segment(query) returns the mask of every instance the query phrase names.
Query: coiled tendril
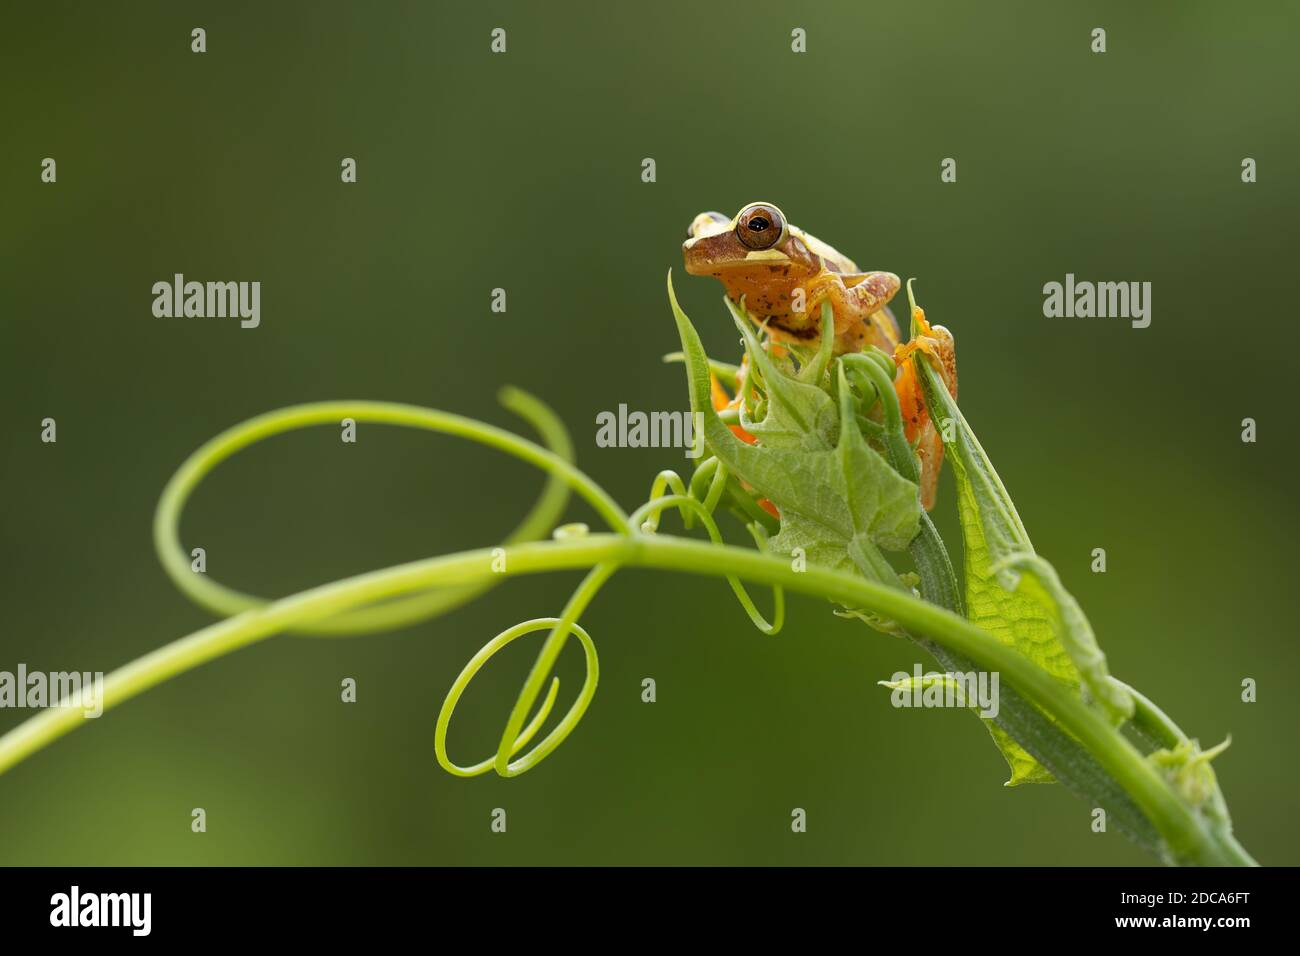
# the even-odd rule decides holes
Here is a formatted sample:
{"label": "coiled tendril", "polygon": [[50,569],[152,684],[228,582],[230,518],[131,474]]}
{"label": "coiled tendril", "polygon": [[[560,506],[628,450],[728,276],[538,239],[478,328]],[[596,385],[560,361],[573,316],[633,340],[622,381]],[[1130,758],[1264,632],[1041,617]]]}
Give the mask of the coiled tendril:
{"label": "coiled tendril", "polygon": [[[550,475],[546,487],[522,522],[505,540],[506,545],[537,539],[553,528],[567,505],[569,490],[576,491],[616,533],[633,536],[656,533],[662,512],[676,507],[688,528],[699,518],[714,543],[723,542],[712,514],[726,492],[740,487],[715,457],[702,462],[689,486],[673,471],[660,472],[652,486],[650,499],[630,517],[593,481],[573,465],[573,447],[559,419],[538,400],[518,390],[505,389],[501,403],[530,423],[547,444],[545,448],[504,430],[436,410],[383,402],[326,402],[289,407],[248,420],[212,439],[188,458],[165,487],[154,516],[154,542],[164,570],[183,593],[207,609],[227,617],[259,612],[273,602],[232,589],[192,570],[178,530],[183,507],[201,480],[226,458],[267,437],[314,425],[338,424],[341,420],[417,427],[458,436],[496,448],[539,467]],[[598,656],[590,635],[578,624],[578,617],[620,565],[609,561],[593,567],[571,597],[560,617],[529,620],[503,631],[483,646],[455,679],[442,704],[435,725],[435,753],[440,766],[456,776],[474,776],[493,770],[507,778],[528,771],[553,751],[576,728],[594,696],[599,676]],[[473,678],[492,656],[520,637],[549,628],[549,634],[511,712],[495,755],[468,767],[454,763],[447,754],[447,737],[454,710]],[[309,636],[340,636],[388,630],[432,619],[464,604],[493,587],[505,575],[486,575],[467,582],[435,587],[322,616],[293,620],[292,631]],[[576,634],[584,649],[586,674],[575,702],[554,728],[532,749],[519,756],[549,718],[558,695],[560,680],[551,673],[570,633]],[[784,592],[774,587],[774,618],[770,624],[761,614],[738,578],[726,578],[751,621],[765,634],[777,634],[784,622]],[[760,551],[766,548],[766,532],[757,521],[748,527]],[[563,536],[583,535],[586,526],[564,526]],[[549,678],[549,688],[533,716],[527,719]],[[509,548],[502,548],[493,559],[509,561]]]}

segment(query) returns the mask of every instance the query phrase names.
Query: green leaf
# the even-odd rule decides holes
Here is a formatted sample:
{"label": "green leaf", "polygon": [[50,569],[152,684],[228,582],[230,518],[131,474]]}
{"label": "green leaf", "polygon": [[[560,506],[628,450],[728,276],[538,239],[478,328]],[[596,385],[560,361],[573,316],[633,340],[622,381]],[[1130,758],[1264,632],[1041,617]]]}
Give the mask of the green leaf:
{"label": "green leaf", "polygon": [[[965,547],[966,606],[968,618],[1075,690],[1087,687],[1090,695],[1113,719],[1132,715],[1133,703],[1124,687],[1109,681],[1104,657],[1079,606],[1061,584],[1050,564],[1036,554],[1008,493],[970,427],[928,361],[913,358],[931,416],[944,438],[958,487],[958,506]],[[1035,759],[1009,738],[998,742],[1010,764]]]}
{"label": "green leaf", "polygon": [[1011,776],[1003,785],[1007,787],[1013,787],[1028,783],[1054,783],[1055,779],[1045,767],[1029,754],[1004,730],[991,720],[984,720],[995,743],[1011,770]]}
{"label": "green leaf", "polygon": [[952,674],[929,673],[918,679],[912,675],[896,681],[880,681],[878,685],[894,690],[912,691],[919,686],[923,689],[938,684],[953,693],[957,705],[969,707],[982,721],[1006,761],[1011,772],[1011,778],[1003,785],[1012,787],[1027,783],[1054,783],[1052,776],[1042,765],[1026,752],[991,718],[983,715],[978,702],[965,702],[963,684]]}
{"label": "green leaf", "polygon": [[880,550],[904,550],[918,531],[920,507],[915,483],[904,480],[865,442],[857,425],[842,368],[836,366],[838,404],[825,389],[797,377],[772,359],[759,343],[748,321],[737,311],[734,315],[748,350],[752,371],[763,381],[767,396],[767,415],[757,423],[742,415],[742,426],[759,439],[760,445],[744,444],[720,421],[709,400],[709,362],[694,328],[676,301],[669,275],[669,295],[682,343],[693,412],[703,414],[705,437],[710,450],[727,468],[776,505],[781,514],[781,532],[770,542],[774,553],[791,554],[798,547],[810,562],[836,568],[852,567],[868,578],[902,588],[897,576]]}
{"label": "green leaf", "polygon": [[1135,702],[1126,687],[1110,679],[1104,654],[1101,650],[1086,616],[1073,596],[1065,589],[1053,567],[1041,557],[1033,554],[1023,553],[1009,557],[993,569],[996,575],[1005,566],[1025,574],[1019,589],[1031,595],[1040,605],[1053,609],[1055,630],[1081,677],[1086,697],[1099,703],[1116,724],[1133,716]]}
{"label": "green leaf", "polygon": [[[759,439],[762,449],[769,452],[788,449],[822,451],[833,447],[839,430],[839,416],[835,403],[825,389],[792,373],[787,361],[779,365],[762,346],[754,332],[751,323],[729,299],[724,300],[742,337],[752,371],[763,384],[767,395],[767,414],[759,421],[750,420],[741,408],[741,425]],[[805,372],[816,371],[812,366],[807,366]],[[824,322],[830,322],[829,316],[824,316]]]}

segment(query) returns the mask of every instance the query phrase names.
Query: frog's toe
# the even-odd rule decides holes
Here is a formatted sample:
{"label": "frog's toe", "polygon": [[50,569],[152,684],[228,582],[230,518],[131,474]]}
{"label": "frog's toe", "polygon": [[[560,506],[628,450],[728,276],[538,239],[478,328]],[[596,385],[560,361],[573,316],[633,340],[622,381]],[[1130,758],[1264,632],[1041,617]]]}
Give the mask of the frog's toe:
{"label": "frog's toe", "polygon": [[931,326],[927,319],[923,308],[917,306],[913,308],[912,315],[913,321],[917,330],[917,336],[928,336],[931,331]]}
{"label": "frog's toe", "polygon": [[907,343],[897,346],[894,353],[895,362],[900,365],[912,356],[914,352],[919,351],[933,359],[942,360],[941,344],[939,340],[927,334],[921,334]]}

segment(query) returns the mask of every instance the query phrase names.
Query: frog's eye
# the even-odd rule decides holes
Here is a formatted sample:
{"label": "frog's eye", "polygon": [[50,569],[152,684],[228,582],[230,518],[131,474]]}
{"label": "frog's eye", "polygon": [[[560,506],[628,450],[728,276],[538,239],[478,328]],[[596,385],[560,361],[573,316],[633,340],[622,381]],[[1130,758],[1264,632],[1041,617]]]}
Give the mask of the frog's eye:
{"label": "frog's eye", "polygon": [[736,219],[735,233],[742,244],[752,250],[761,251],[774,247],[784,238],[786,231],[786,223],[783,214],[773,205],[766,203],[751,203],[742,209]]}

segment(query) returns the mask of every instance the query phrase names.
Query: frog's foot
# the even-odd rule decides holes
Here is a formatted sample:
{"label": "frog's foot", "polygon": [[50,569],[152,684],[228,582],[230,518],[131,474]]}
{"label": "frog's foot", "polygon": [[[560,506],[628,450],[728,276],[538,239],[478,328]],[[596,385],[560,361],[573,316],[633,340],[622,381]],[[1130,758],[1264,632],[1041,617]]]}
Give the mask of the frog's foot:
{"label": "frog's foot", "polygon": [[901,367],[917,350],[925,355],[934,369],[940,373],[951,395],[956,399],[957,391],[957,376],[954,339],[950,331],[941,325],[931,325],[926,320],[923,310],[917,307],[913,314],[918,333],[912,341],[895,348],[895,361]]}
{"label": "frog's foot", "polygon": [[939,342],[931,335],[932,329],[925,316],[924,310],[920,307],[913,307],[913,320],[917,329],[917,335],[907,343],[896,346],[894,353],[895,362],[901,367],[911,356],[915,351],[920,350],[935,358]]}
{"label": "frog's foot", "polygon": [[900,368],[918,350],[930,358],[933,362],[941,366],[943,359],[942,351],[943,343],[939,338],[926,334],[922,334],[905,344],[900,344],[895,348],[894,357],[895,362]]}
{"label": "frog's foot", "polygon": [[838,335],[844,331],[840,311],[835,309],[836,293],[840,288],[841,276],[824,271],[802,284],[803,309],[792,316],[793,325],[800,330],[807,329],[814,332],[808,343],[814,347],[820,343],[821,320],[822,304],[829,300],[832,304],[832,320],[833,332]]}

